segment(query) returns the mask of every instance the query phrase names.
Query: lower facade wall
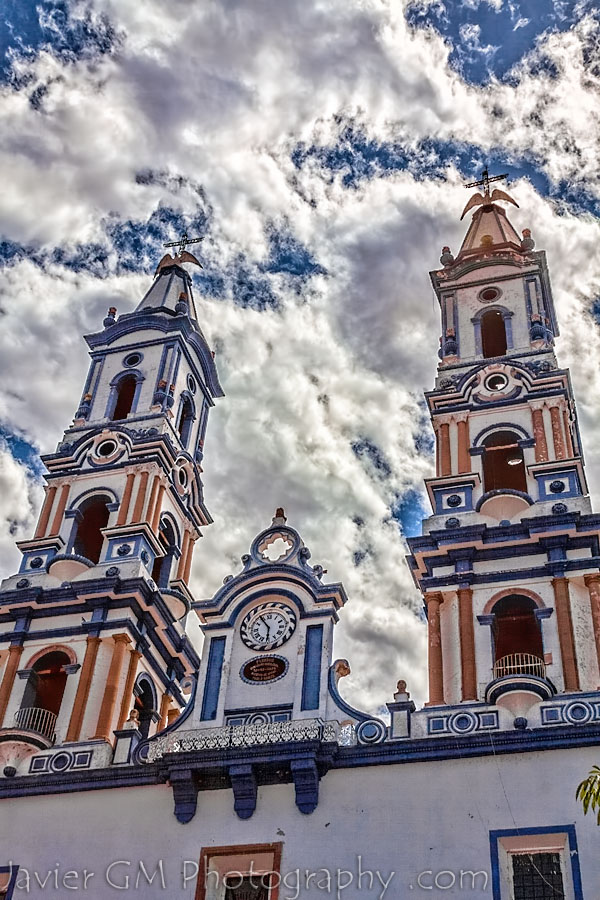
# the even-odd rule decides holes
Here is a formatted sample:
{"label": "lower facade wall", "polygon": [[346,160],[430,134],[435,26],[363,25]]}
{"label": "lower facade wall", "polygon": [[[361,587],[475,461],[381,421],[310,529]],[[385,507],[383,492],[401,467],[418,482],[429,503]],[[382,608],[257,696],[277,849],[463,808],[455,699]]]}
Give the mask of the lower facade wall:
{"label": "lower facade wall", "polygon": [[304,816],[295,806],[293,785],[259,787],[257,810],[249,820],[240,820],[234,812],[232,791],[199,792],[197,815],[185,826],[173,816],[173,793],[166,785],[0,800],[0,866],[16,862],[20,867],[14,897],[64,898],[81,895],[99,900],[129,896],[191,900],[196,895],[196,868],[203,848],[255,844],[281,844],[281,883],[278,900],[305,898],[366,898],[507,897],[494,893],[490,833],[505,830],[533,836],[521,839],[536,842],[535,831],[574,825],[582,888],[570,885],[573,900],[600,897],[599,830],[593,817],[584,817],[575,797],[576,786],[600,760],[600,750],[583,749],[336,770],[321,779],[319,805],[314,813]]}

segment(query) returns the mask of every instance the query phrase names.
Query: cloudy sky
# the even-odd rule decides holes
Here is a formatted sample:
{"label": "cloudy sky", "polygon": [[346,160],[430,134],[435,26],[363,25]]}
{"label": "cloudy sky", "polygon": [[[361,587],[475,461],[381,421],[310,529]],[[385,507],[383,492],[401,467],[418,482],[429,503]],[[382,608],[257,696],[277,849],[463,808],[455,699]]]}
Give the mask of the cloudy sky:
{"label": "cloudy sky", "polygon": [[427,274],[436,267],[443,243],[457,251],[466,225],[457,221],[467,196],[462,183],[478,176],[484,165],[510,174],[510,190],[521,206],[509,214],[518,230],[528,226],[548,256],[562,334],[557,347],[562,363],[572,366],[591,489],[600,496],[599,398],[600,238],[600,19],[594,0],[187,0],[5,0],[0,5],[0,151],[3,176],[0,205],[0,574],[11,574],[19,563],[13,540],[30,536],[42,496],[41,453],[52,451],[77,407],[88,363],[81,333],[98,330],[109,304],[129,312],[146,289],[164,243],[186,230],[202,235],[203,272],[193,276],[201,326],[210,337],[226,396],[210,416],[204,463],[205,495],[215,521],[197,547],[191,586],[199,599],[212,595],[280,504],[332,581],[343,581],[350,598],[337,631],[336,655],[349,657],[353,673],[342,686],[350,702],[375,710],[392,695],[397,678],[404,677],[417,702],[425,699],[425,634],[420,601],[404,562],[405,536],[419,533],[425,502],[421,479],[432,474],[432,436],[421,393],[433,385],[440,325]]}

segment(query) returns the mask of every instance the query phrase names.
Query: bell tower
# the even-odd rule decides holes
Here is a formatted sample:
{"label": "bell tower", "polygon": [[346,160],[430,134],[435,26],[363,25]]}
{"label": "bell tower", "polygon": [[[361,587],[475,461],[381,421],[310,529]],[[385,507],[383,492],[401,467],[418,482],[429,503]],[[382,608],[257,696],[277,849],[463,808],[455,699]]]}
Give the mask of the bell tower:
{"label": "bell tower", "polygon": [[430,705],[487,703],[508,709],[522,723],[531,707],[562,693],[596,691],[600,682],[600,566],[598,516],[593,515],[587,489],[575,405],[568,371],[559,366],[553,349],[558,330],[545,253],[536,250],[529,228],[519,237],[500,203],[518,204],[506,193],[489,185],[505,176],[490,177],[485,171],[482,180],[468,186],[483,189],[472,196],[462,215],[475,208],[466,236],[456,257],[444,246],[441,258],[442,268],[430,274],[441,312],[442,330],[436,387],[426,394],[436,439],[436,475],[425,483],[434,513],[423,522],[423,536],[411,539],[409,563],[417,586],[422,591],[428,616]]}
{"label": "bell tower", "polygon": [[200,661],[187,633],[195,624],[186,625],[192,602],[188,584],[194,546],[203,528],[212,521],[204,501],[201,464],[208,412],[222,394],[212,353],[200,327],[186,264],[200,264],[185,248],[186,238],[174,257],[167,253],[158,265],[152,285],[134,311],[118,316],[115,308],[109,309],[102,331],[85,336],[92,361],[76,415],[55,452],[43,458],[47,469],[47,493],[33,538],[19,543],[23,555],[19,573],[2,581],[0,596],[2,677],[0,683],[0,741],[28,741],[34,747],[85,741],[112,741],[113,730],[122,728],[132,708],[143,737],[161,728],[183,703],[182,686]]}

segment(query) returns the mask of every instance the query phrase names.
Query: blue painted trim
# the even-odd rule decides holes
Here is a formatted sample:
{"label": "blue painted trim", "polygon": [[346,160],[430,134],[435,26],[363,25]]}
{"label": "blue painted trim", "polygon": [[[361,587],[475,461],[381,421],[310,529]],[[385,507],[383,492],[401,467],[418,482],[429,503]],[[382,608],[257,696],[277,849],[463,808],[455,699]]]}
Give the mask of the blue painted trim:
{"label": "blue painted trim", "polygon": [[[245,607],[267,595],[272,595],[273,589],[271,585],[265,586],[265,582],[283,576],[289,581],[298,583],[311,591],[313,602],[320,604],[330,603],[337,607],[334,597],[338,592],[342,593],[342,605],[347,599],[342,586],[338,584],[323,585],[310,572],[291,567],[273,564],[263,568],[252,569],[237,576],[223,586],[211,601],[195,601],[192,607],[201,610],[210,619],[212,610],[215,609],[214,616],[219,616],[219,621],[213,624],[207,620],[205,629],[222,628],[224,624],[233,626],[239,614]],[[290,590],[277,588],[277,594],[287,599],[298,609],[300,618],[323,617],[323,610],[308,612],[301,598]],[[229,614],[228,618],[222,621],[227,609],[237,598],[245,582],[255,579],[262,576],[260,588],[238,601]],[[330,613],[335,622],[338,618],[337,612],[334,608]],[[234,596],[226,596],[235,592]]]}
{"label": "blue painted trim", "polygon": [[203,699],[201,711],[201,721],[215,720],[217,712],[225,650],[226,638],[222,636],[212,638],[210,644],[209,654],[204,689]]}
{"label": "blue painted trim", "polygon": [[498,422],[493,424],[488,425],[480,431],[472,441],[472,445],[474,448],[479,446],[483,441],[486,436],[498,431],[509,430],[515,433],[520,434],[522,439],[527,440],[531,440],[532,436],[521,426],[512,422]]}
{"label": "blue painted trim", "polygon": [[313,625],[306,628],[306,636],[304,662],[301,710],[311,710],[318,709],[320,704],[320,695],[323,641],[324,630],[322,625]]}
{"label": "blue painted trim", "polygon": [[584,900],[583,894],[578,850],[575,825],[553,826],[531,827],[500,830],[491,830],[489,834],[492,877],[492,894],[493,900],[506,900],[501,893],[501,881],[499,859],[499,839],[506,837],[517,837],[535,835],[565,834],[567,838],[567,846],[565,850],[565,863],[570,862],[573,888],[575,900]]}

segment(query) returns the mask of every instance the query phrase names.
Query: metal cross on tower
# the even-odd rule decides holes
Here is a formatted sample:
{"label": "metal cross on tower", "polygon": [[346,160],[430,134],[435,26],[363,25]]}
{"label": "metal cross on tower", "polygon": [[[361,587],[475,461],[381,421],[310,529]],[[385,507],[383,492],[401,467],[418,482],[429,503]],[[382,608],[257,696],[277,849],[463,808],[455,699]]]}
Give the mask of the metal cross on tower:
{"label": "metal cross on tower", "polygon": [[189,245],[201,242],[203,239],[203,237],[191,238],[193,239],[188,238],[187,232],[184,231],[181,238],[177,241],[169,242],[162,245],[167,248],[174,247],[178,247],[178,253],[181,254],[186,248]]}
{"label": "metal cross on tower", "polygon": [[467,188],[478,187],[482,186],[486,196],[489,196],[489,187],[490,183],[508,178],[508,173],[500,175],[490,176],[487,167],[483,170],[481,179],[464,185]]}

